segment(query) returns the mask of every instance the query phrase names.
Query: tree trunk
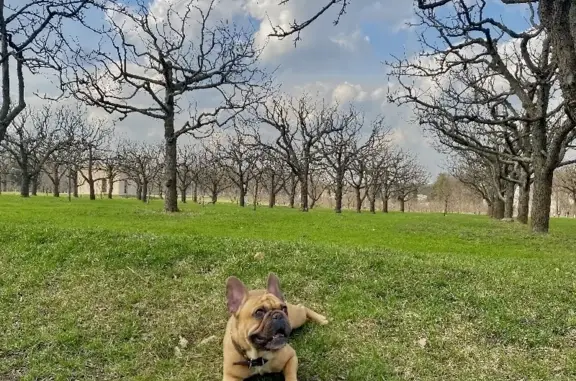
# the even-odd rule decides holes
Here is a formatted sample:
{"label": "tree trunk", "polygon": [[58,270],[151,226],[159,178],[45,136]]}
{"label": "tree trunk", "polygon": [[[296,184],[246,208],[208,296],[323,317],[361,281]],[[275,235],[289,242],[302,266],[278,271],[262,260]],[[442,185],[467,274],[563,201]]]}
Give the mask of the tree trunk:
{"label": "tree trunk", "polygon": [[537,167],[534,174],[533,195],[531,218],[531,228],[533,232],[540,233],[546,233],[549,229],[550,212],[552,197],[553,171],[549,171],[543,168],[539,169]]}
{"label": "tree trunk", "polygon": [[448,213],[448,206],[449,202],[448,198],[445,198],[444,201],[444,205],[443,214],[445,217]]}
{"label": "tree trunk", "polygon": [[404,198],[399,198],[400,208],[400,212],[404,213],[405,211],[405,202]]}
{"label": "tree trunk", "polygon": [[56,197],[60,197],[60,176],[59,167],[58,165],[54,165],[53,172],[53,196]]}
{"label": "tree trunk", "polygon": [[295,188],[293,192],[292,190],[289,195],[289,207],[293,209],[295,206]]}
{"label": "tree trunk", "polygon": [[259,186],[259,182],[257,181],[255,181],[254,189],[253,204],[253,210],[256,211],[258,203]]}
{"label": "tree trunk", "polygon": [[164,210],[167,212],[178,212],[177,197],[178,199],[177,190],[177,138],[174,134],[174,119],[172,115],[164,121],[165,137],[165,159],[164,163],[165,165],[164,182],[165,188],[164,192],[165,196],[164,205]]}
{"label": "tree trunk", "polygon": [[274,207],[276,203],[276,194],[273,187],[271,187],[271,190],[269,194],[269,202],[268,204],[269,208],[274,208]]}
{"label": "tree trunk", "polygon": [[493,202],[489,201],[487,201],[487,216],[491,218],[494,218],[494,206]]}
{"label": "tree trunk", "polygon": [[342,211],[343,188],[343,176],[339,174],[336,178],[335,199],[335,212],[337,213],[341,213]]}
{"label": "tree trunk", "polygon": [[211,200],[212,204],[216,204],[218,200],[218,193],[216,189],[213,189],[212,192],[211,196]]}
{"label": "tree trunk", "polygon": [[88,181],[87,180],[89,187],[89,198],[90,200],[94,200],[96,199],[95,188],[95,181],[92,180],[91,175],[90,176],[90,177]]}
{"label": "tree trunk", "polygon": [[142,200],[142,187],[141,183],[137,183],[136,186],[136,196],[137,200]]}
{"label": "tree trunk", "polygon": [[31,195],[33,196],[37,196],[38,187],[39,183],[39,175],[37,174],[31,177]]}
{"label": "tree trunk", "polygon": [[493,212],[492,216],[494,219],[498,219],[500,220],[504,218],[505,214],[505,204],[503,200],[500,197],[496,196],[493,206]]}
{"label": "tree trunk", "polygon": [[375,214],[376,212],[376,205],[375,207],[376,202],[376,198],[374,197],[369,199],[369,203],[370,213]]}
{"label": "tree trunk", "polygon": [[245,204],[246,190],[241,180],[241,184],[239,188],[239,206],[241,207],[245,207]]}
{"label": "tree trunk", "polygon": [[108,180],[108,199],[112,199],[113,198],[113,194],[114,182],[112,177],[109,177]]}
{"label": "tree trunk", "polygon": [[355,190],[356,206],[356,211],[357,213],[361,213],[362,205],[362,201],[360,188],[356,187],[355,186]]}
{"label": "tree trunk", "polygon": [[71,172],[72,186],[72,191],[74,199],[79,197],[78,190],[78,173],[76,170],[72,170]]}
{"label": "tree trunk", "polygon": [[194,203],[198,203],[198,186],[197,182],[194,182],[193,190],[192,199]]}
{"label": "tree trunk", "polygon": [[383,197],[381,198],[382,202],[382,212],[384,213],[388,213],[389,211],[389,198],[387,197]]}
{"label": "tree trunk", "polygon": [[506,184],[505,193],[505,202],[504,200],[505,205],[504,218],[509,219],[513,219],[514,203],[515,183],[509,182]]}
{"label": "tree trunk", "polygon": [[30,189],[31,177],[27,172],[23,171],[22,170],[21,181],[21,188],[20,195],[23,197],[29,197],[30,195]]}
{"label": "tree trunk", "polygon": [[525,181],[524,184],[519,187],[519,196],[517,210],[517,221],[523,224],[528,224],[529,209],[530,199],[530,190],[531,186],[530,181]]}
{"label": "tree trunk", "polygon": [[146,180],[145,179],[142,183],[142,194],[141,201],[146,202],[147,202],[148,198],[148,181]]}
{"label": "tree trunk", "polygon": [[300,210],[303,212],[308,212],[309,208],[308,201],[308,174],[306,173],[300,179],[301,190],[300,188],[301,202],[301,206]]}
{"label": "tree trunk", "polygon": [[186,196],[187,189],[183,188],[182,188],[180,190],[181,197],[181,201],[182,203],[186,203],[188,201],[186,200],[187,194]]}

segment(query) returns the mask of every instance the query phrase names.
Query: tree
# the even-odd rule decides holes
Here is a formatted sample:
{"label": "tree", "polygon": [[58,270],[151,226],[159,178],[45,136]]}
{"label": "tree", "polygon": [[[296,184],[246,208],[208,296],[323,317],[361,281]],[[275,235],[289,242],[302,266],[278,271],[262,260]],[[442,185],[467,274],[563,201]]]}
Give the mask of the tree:
{"label": "tree", "polygon": [[245,199],[248,192],[248,184],[259,174],[256,167],[259,158],[261,154],[258,149],[258,145],[253,143],[253,138],[247,134],[246,130],[234,122],[234,133],[224,135],[221,139],[216,141],[215,148],[213,155],[218,161],[218,165],[224,169],[232,183],[236,186],[239,192],[239,206],[245,207]]}
{"label": "tree", "polygon": [[[54,59],[55,53],[67,45],[62,39],[65,34],[61,32],[66,19],[82,20],[83,12],[95,0],[26,0],[10,1],[0,0],[0,60],[2,87],[2,101],[0,107],[0,142],[2,142],[10,125],[26,107],[24,68],[29,69],[33,74],[42,69],[55,67]],[[15,94],[11,87],[14,81],[10,76],[15,73],[16,77],[17,88]],[[14,94],[18,97],[16,103],[11,99]]]}
{"label": "tree", "polygon": [[178,165],[177,169],[178,179],[178,185],[181,195],[181,201],[186,204],[186,196],[189,189],[194,183],[193,198],[193,202],[197,202],[197,195],[199,176],[200,169],[199,154],[196,147],[190,144],[182,145],[178,150]]}
{"label": "tree", "polygon": [[283,189],[284,189],[288,178],[290,174],[286,164],[282,160],[276,152],[272,151],[266,151],[262,153],[262,176],[261,174],[264,189],[269,193],[269,200],[268,205],[270,209],[276,206],[276,201],[278,193]]}
{"label": "tree", "polygon": [[400,204],[400,211],[405,213],[405,203],[411,199],[417,196],[417,193],[420,187],[427,182],[427,178],[428,176],[425,170],[416,162],[415,158],[409,155],[405,155],[400,165],[397,180],[395,183],[393,192]]}
{"label": "tree", "polygon": [[453,195],[455,186],[453,178],[449,174],[445,173],[440,173],[437,177],[433,185],[431,198],[442,203],[443,207],[443,213],[444,215],[448,214],[449,210],[450,203]]}
{"label": "tree", "polygon": [[43,170],[46,163],[54,153],[71,143],[66,129],[74,128],[75,119],[69,118],[69,110],[63,108],[53,109],[49,105],[37,110],[26,110],[18,115],[6,132],[3,144],[4,149],[10,153],[20,169],[21,177],[21,197],[36,195],[37,187],[37,179]]}
{"label": "tree", "polygon": [[[553,173],[555,168],[567,164],[564,160],[565,152],[576,136],[576,126],[564,111],[566,103],[555,107],[551,102],[557,92],[557,65],[552,56],[552,39],[538,25],[519,32],[489,17],[489,3],[481,1],[458,0],[447,4],[443,9],[427,8],[418,12],[423,39],[429,50],[418,59],[395,62],[393,71],[402,90],[392,100],[412,105],[421,124],[434,132],[443,143],[494,156],[494,160],[522,169],[522,165],[530,165],[530,171],[524,178],[526,187],[533,172],[532,231],[548,232]],[[414,81],[423,77],[431,80],[433,89],[418,90]],[[518,181],[518,176],[510,177],[511,172],[506,175],[508,180]],[[439,37],[440,44],[432,39],[434,34]]]}
{"label": "tree", "polygon": [[210,192],[211,202],[212,204],[216,204],[220,194],[231,186],[231,184],[228,180],[228,174],[225,169],[218,165],[218,159],[214,152],[211,150],[204,149],[200,158],[201,168],[200,177],[202,185]]}
{"label": "tree", "polygon": [[555,178],[557,187],[564,192],[570,197],[573,207],[576,216],[576,165],[571,165],[558,170]]}
{"label": "tree", "polygon": [[162,146],[141,142],[125,141],[120,144],[119,151],[119,155],[121,162],[122,171],[132,180],[137,184],[137,196],[140,201],[147,202],[149,198],[149,193],[154,180],[161,169],[162,155],[163,151]]}
{"label": "tree", "polygon": [[108,154],[108,150],[114,131],[104,119],[93,118],[89,119],[84,115],[84,122],[78,129],[75,134],[75,143],[80,154],[79,159],[75,164],[77,165],[76,171],[89,186],[89,200],[96,200],[96,190],[95,186],[96,182],[105,180],[107,176],[100,171],[103,167],[103,162]]}
{"label": "tree", "polygon": [[257,120],[265,125],[273,128],[278,134],[273,144],[262,139],[259,132],[255,130],[254,138],[264,150],[274,151],[283,158],[300,184],[301,211],[307,212],[309,208],[309,192],[308,188],[310,171],[312,164],[320,159],[319,146],[322,139],[327,135],[335,132],[343,127],[333,125],[333,116],[337,111],[337,107],[324,104],[319,105],[308,96],[304,95],[298,99],[290,98],[276,98],[256,109],[255,113]]}
{"label": "tree", "polygon": [[121,165],[118,147],[110,147],[104,151],[104,155],[101,161],[101,167],[104,173],[104,177],[106,181],[107,187],[107,198],[112,200],[113,194],[114,184],[120,180],[120,173]]}
{"label": "tree", "polygon": [[[177,212],[177,141],[180,136],[197,132],[205,127],[211,129],[225,124],[250,105],[260,102],[263,96],[259,91],[267,88],[267,77],[256,65],[260,51],[255,46],[253,35],[230,23],[212,21],[211,15],[214,11],[215,0],[204,3],[193,0],[188,0],[184,3],[171,3],[158,14],[144,0],[139,0],[132,6],[115,5],[106,10],[109,27],[99,31],[105,41],[95,50],[86,52],[79,46],[76,53],[62,63],[65,68],[63,86],[79,99],[90,105],[98,106],[110,113],[118,113],[123,118],[136,113],[163,122],[165,170],[164,177],[165,196],[164,209],[168,212]],[[216,107],[199,106],[196,100],[208,96],[217,103]],[[186,120],[177,126],[177,118],[187,111]]]}

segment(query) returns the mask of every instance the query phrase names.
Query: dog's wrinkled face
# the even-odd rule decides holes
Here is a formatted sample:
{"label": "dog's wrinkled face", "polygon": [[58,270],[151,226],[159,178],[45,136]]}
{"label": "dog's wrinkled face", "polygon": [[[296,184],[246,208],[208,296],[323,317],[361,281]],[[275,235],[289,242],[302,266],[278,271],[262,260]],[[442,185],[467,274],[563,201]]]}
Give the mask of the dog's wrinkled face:
{"label": "dog's wrinkled face", "polygon": [[279,350],[287,344],[291,329],[288,319],[286,303],[279,287],[279,280],[274,274],[270,274],[266,292],[253,291],[249,292],[241,281],[234,277],[230,277],[227,282],[227,288],[228,310],[236,316],[238,334],[243,334],[247,342],[256,349],[271,351]]}

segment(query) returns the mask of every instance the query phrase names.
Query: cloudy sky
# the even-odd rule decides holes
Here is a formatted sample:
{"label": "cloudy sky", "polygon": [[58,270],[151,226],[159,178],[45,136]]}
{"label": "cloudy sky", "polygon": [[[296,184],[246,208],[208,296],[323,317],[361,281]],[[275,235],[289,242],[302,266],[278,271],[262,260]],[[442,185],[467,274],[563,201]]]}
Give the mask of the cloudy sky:
{"label": "cloudy sky", "polygon": [[[386,102],[386,94],[389,86],[385,61],[395,56],[412,56],[420,50],[416,32],[406,24],[414,18],[412,0],[354,0],[339,24],[333,25],[338,9],[332,10],[303,32],[296,48],[291,38],[282,41],[266,38],[271,29],[270,23],[284,25],[295,19],[301,20],[312,14],[323,2],[306,0],[292,0],[284,6],[278,6],[279,0],[219,0],[214,16],[253,27],[257,42],[265,47],[262,57],[262,65],[270,70],[278,67],[275,78],[285,92],[298,95],[305,91],[319,95],[325,99],[343,104],[351,102],[364,111],[369,118],[379,114],[385,116],[388,123],[395,131],[394,136],[398,144],[418,155],[420,162],[435,176],[442,168],[445,159],[433,149],[420,128],[412,123],[409,109],[397,107]],[[120,133],[133,139],[160,140],[164,134],[160,122],[139,116],[131,116],[116,125]],[[168,6],[189,1],[189,0],[150,0],[150,8],[161,14]],[[28,91],[45,90],[50,86],[45,80],[37,76],[28,84]],[[209,0],[198,0],[200,4]],[[128,4],[136,0],[126,0]]]}

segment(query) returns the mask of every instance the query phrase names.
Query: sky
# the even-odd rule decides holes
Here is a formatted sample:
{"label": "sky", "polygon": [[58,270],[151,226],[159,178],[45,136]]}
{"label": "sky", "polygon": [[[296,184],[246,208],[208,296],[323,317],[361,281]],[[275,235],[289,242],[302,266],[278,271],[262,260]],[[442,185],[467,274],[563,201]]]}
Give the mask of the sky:
{"label": "sky", "polygon": [[[416,31],[406,24],[414,18],[413,2],[409,0],[354,0],[338,25],[332,25],[338,9],[333,9],[301,33],[301,41],[295,46],[291,38],[281,41],[266,37],[271,30],[270,22],[285,25],[296,18],[301,20],[312,14],[322,3],[318,0],[292,0],[284,6],[278,6],[279,0],[218,0],[214,17],[227,19],[239,24],[254,28],[257,43],[264,47],[260,65],[268,70],[276,70],[274,78],[284,92],[297,96],[304,91],[318,95],[328,101],[337,101],[341,104],[352,104],[366,113],[367,120],[381,114],[394,131],[394,140],[400,146],[416,155],[422,165],[435,177],[445,166],[445,157],[436,152],[420,127],[412,122],[412,115],[409,108],[389,104],[385,99],[390,84],[387,77],[388,69],[384,61],[401,56],[411,57],[420,51]],[[127,138],[157,141],[162,140],[163,132],[161,122],[135,115],[115,124],[118,131]],[[29,98],[34,91],[50,92],[53,85],[40,76],[33,76],[27,84]],[[183,3],[189,0],[150,0],[150,8],[160,12],[171,4]],[[513,21],[518,15],[503,7],[501,11],[503,17]],[[79,39],[89,44],[93,36],[82,36],[83,30],[79,30]],[[41,103],[39,99],[32,99],[32,104]],[[104,115],[101,111],[93,110],[95,114]],[[492,0],[497,8],[499,0]],[[200,4],[209,0],[198,0]],[[127,0],[128,5],[135,0]]]}

